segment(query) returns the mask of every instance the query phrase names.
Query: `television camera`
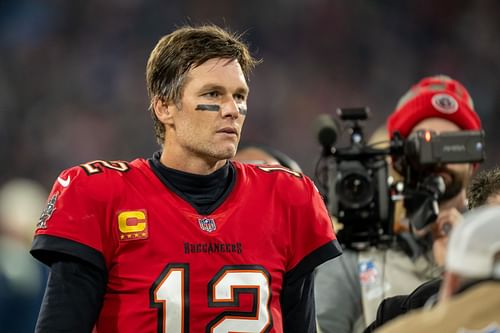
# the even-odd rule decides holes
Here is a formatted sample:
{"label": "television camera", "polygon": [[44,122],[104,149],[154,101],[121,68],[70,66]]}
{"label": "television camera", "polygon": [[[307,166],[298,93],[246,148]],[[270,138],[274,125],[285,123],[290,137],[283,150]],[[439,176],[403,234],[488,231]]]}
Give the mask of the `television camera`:
{"label": "television camera", "polygon": [[[318,139],[323,148],[316,170],[316,178],[323,191],[330,213],[344,226],[338,233],[339,239],[344,246],[356,249],[390,243],[394,238],[393,230],[395,201],[402,200],[412,228],[419,230],[424,228],[435,220],[439,212],[438,203],[446,189],[444,179],[434,171],[444,164],[455,163],[475,163],[482,162],[485,156],[484,143],[484,131],[464,131],[437,133],[426,130],[416,131],[404,140],[396,131],[391,139],[378,143],[366,144],[361,122],[369,118],[369,108],[343,108],[336,111],[340,122],[330,115],[324,114],[317,118],[315,124]],[[335,146],[339,132],[339,124],[345,124],[349,134],[350,144],[344,147]],[[389,173],[388,164],[391,158],[394,169],[402,176],[402,181],[395,182]],[[380,143],[385,143],[385,147],[380,147]]]}

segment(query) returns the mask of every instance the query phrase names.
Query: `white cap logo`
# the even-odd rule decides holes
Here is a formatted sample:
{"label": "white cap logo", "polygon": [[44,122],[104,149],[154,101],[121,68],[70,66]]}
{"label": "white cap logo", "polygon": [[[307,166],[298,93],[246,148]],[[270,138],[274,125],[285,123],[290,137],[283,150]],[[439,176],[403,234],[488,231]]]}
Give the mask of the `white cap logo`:
{"label": "white cap logo", "polygon": [[440,94],[436,94],[432,97],[431,102],[434,108],[438,111],[442,113],[448,114],[452,114],[458,110],[458,102],[451,96],[447,94],[442,93]]}

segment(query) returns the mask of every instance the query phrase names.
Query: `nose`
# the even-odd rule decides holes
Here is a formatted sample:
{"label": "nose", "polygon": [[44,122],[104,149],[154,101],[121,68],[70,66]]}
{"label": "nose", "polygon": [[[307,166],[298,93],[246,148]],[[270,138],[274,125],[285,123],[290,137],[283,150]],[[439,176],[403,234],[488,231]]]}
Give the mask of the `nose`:
{"label": "nose", "polygon": [[240,107],[236,101],[232,98],[231,98],[225,103],[224,103],[221,109],[221,113],[222,117],[227,117],[238,118],[240,114]]}

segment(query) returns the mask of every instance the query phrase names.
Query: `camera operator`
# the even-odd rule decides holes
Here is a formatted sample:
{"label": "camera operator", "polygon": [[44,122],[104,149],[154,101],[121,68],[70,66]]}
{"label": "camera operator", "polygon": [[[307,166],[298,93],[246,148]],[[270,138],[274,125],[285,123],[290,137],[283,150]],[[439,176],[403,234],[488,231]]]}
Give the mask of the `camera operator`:
{"label": "camera operator", "polygon": [[[427,304],[431,303],[435,300],[442,282],[442,278],[438,278],[429,281],[416,288],[410,295],[400,295],[384,299],[378,308],[376,320],[365,329],[365,333],[373,332],[376,329],[397,317],[406,313],[412,310],[420,308]],[[468,207],[470,210],[478,208],[485,205],[500,205],[500,167],[482,171],[474,176],[467,189],[467,195]]]}
{"label": "camera operator", "polygon": [[[465,189],[475,168],[474,164],[443,164],[424,170],[416,170],[419,177],[439,176],[445,184],[445,191],[439,196],[439,214],[435,222],[417,231],[409,225],[411,232],[398,235],[398,242],[391,243],[389,247],[375,247],[359,250],[346,250],[341,258],[318,267],[316,274],[316,304],[319,327],[323,333],[340,333],[361,332],[367,324],[373,322],[379,303],[386,297],[401,294],[407,294],[424,282],[440,275],[443,262],[448,233],[466,209]],[[397,131],[404,139],[419,130],[431,130],[437,133],[451,132],[463,130],[479,130],[481,126],[480,119],[474,110],[472,101],[467,91],[460,83],[445,76],[426,77],[411,88],[400,100],[396,108],[387,121],[388,134],[393,138]],[[397,171],[401,171],[405,155],[393,159],[393,165]]]}

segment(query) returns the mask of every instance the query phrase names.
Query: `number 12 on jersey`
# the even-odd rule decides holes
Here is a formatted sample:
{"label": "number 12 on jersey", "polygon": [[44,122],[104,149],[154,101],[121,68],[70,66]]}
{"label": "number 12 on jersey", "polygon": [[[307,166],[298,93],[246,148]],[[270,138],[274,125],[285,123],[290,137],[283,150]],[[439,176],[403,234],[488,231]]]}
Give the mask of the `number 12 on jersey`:
{"label": "number 12 on jersey", "polygon": [[[223,268],[207,283],[208,293],[208,307],[239,307],[239,295],[244,293],[253,295],[252,310],[248,312],[238,311],[224,311],[217,316],[207,324],[205,333],[228,333],[232,332],[263,333],[269,332],[272,326],[272,318],[270,312],[271,293],[270,288],[270,274],[261,266],[253,265],[223,266]],[[189,264],[168,264],[163,270],[150,289],[150,306],[158,309],[158,333],[189,333]]]}

